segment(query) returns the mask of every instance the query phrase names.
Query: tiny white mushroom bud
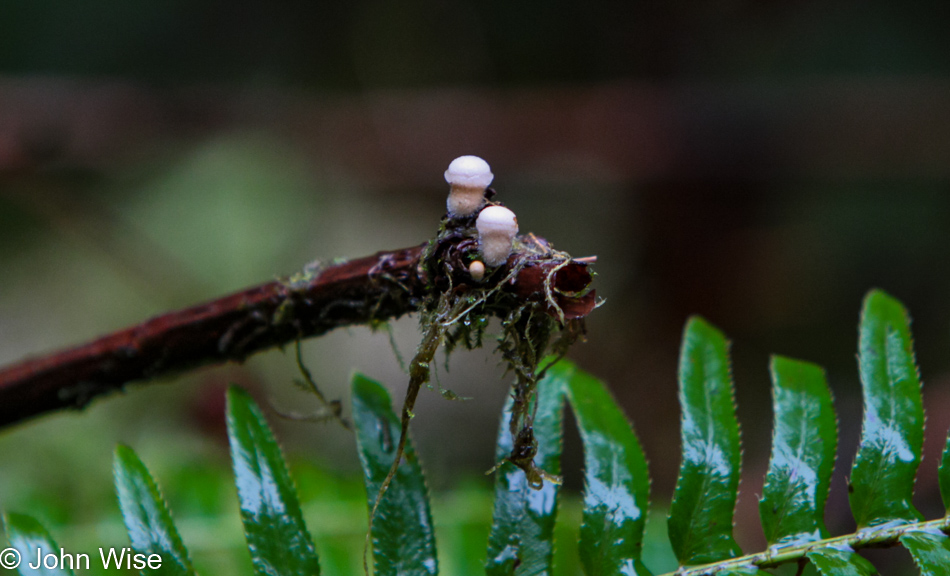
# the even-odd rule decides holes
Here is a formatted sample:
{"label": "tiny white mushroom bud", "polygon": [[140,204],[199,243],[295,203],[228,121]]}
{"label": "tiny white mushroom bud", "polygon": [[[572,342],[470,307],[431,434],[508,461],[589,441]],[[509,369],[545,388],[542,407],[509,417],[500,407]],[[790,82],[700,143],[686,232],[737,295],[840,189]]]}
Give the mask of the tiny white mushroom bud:
{"label": "tiny white mushroom bud", "polygon": [[513,241],[518,232],[517,218],[511,210],[501,206],[489,206],[482,210],[479,214],[475,224],[478,231],[480,252],[486,265],[492,267],[500,266],[506,262],[511,252]]}
{"label": "tiny white mushroom bud", "polygon": [[481,282],[484,277],[486,269],[484,263],[478,260],[474,260],[476,261],[471,262],[469,266],[468,271],[473,280],[477,282]]}
{"label": "tiny white mushroom bud", "polygon": [[465,218],[474,214],[485,204],[485,192],[493,179],[493,175],[487,162],[479,157],[471,155],[459,157],[452,161],[444,174],[446,182],[450,183],[450,190],[447,202],[448,213],[451,218]]}

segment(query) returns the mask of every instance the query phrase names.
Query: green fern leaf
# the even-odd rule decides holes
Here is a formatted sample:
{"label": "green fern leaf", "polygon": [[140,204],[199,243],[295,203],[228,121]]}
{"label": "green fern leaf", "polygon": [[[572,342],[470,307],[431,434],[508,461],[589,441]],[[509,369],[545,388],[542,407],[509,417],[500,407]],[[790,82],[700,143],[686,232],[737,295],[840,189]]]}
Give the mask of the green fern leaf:
{"label": "green fern leaf", "polygon": [[829,546],[810,551],[806,555],[822,576],[872,576],[878,573],[876,569],[865,559],[848,547],[833,547]]}
{"label": "green fern leaf", "polygon": [[[550,574],[554,549],[553,539],[557,508],[559,485],[546,480],[539,490],[530,487],[524,472],[507,460],[496,469],[494,514],[488,545],[486,572],[488,576]],[[538,444],[538,452],[534,459],[534,465],[550,474],[558,475],[560,471],[564,389],[566,379],[573,373],[573,367],[565,363],[559,363],[538,383],[536,417],[534,423],[534,431]],[[496,459],[500,461],[510,455],[513,445],[510,430],[512,399],[510,394],[503,411],[496,449]]]}
{"label": "green fern leaf", "polygon": [[114,473],[116,490],[123,517],[133,549],[146,555],[159,554],[162,558],[159,569],[143,569],[142,574],[181,576],[195,574],[187,550],[183,544],[158,486],[135,452],[129,447],[120,445],[116,449],[114,459]]}
{"label": "green fern leaf", "polygon": [[940,463],[938,472],[939,486],[941,495],[945,510],[950,513],[950,435],[949,433],[947,439]]}
{"label": "green fern leaf", "polygon": [[792,545],[821,539],[828,536],[824,521],[824,510],[829,490],[836,452],[837,440],[836,420],[830,392],[823,371],[819,366],[774,355],[771,364],[775,420],[771,457],[759,509],[763,530],[770,546]]}
{"label": "green fern leaf", "polygon": [[22,576],[74,576],[73,570],[68,567],[59,566],[52,568],[47,568],[42,564],[36,570],[29,567],[30,562],[37,563],[34,557],[40,549],[42,555],[51,554],[58,556],[60,552],[60,548],[52,538],[46,529],[36,520],[30,516],[12,513],[4,515],[4,523],[9,543],[16,553],[8,549],[2,551],[2,559],[5,567],[13,566],[15,561],[18,561],[18,573]]}
{"label": "green fern leaf", "polygon": [[[371,527],[376,576],[434,575],[438,572],[434,532],[423,473],[411,443],[407,441],[404,459],[380,503]],[[363,467],[369,505],[373,507],[382,484],[392,466],[400,436],[400,421],[392,410],[390,397],[384,386],[357,373],[352,380],[353,417],[356,428],[360,459]]]}
{"label": "green fern leaf", "polygon": [[668,529],[670,540],[677,558],[683,566],[715,562],[737,556],[742,553],[732,535],[733,514],[737,498],[741,455],[739,430],[736,418],[727,342],[722,333],[700,318],[692,317],[685,328],[679,366],[679,394],[681,410],[682,461],[671,507]]}
{"label": "green fern leaf", "polygon": [[923,576],[944,576],[950,572],[950,538],[938,530],[931,531],[908,531],[901,536],[900,541],[911,554]]}
{"label": "green fern leaf", "polygon": [[583,524],[580,531],[579,549],[581,561],[587,576],[602,575],[650,575],[641,561],[641,550],[649,497],[649,479],[646,459],[629,421],[602,382],[566,363],[557,366],[566,380],[570,403],[576,417],[584,447],[585,461],[585,482]]}
{"label": "green fern leaf", "polygon": [[916,473],[921,459],[924,420],[920,381],[915,363],[907,312],[899,302],[882,291],[874,290],[866,297],[860,326],[859,365],[865,406],[860,447],[853,466],[849,487],[852,512],[860,528],[891,522],[913,522],[923,519],[911,502]]}
{"label": "green fern leaf", "polygon": [[320,572],[317,554],[304,522],[293,482],[289,474],[279,446],[258,406],[245,391],[232,386],[227,395],[227,422],[234,474],[241,507],[241,514],[247,542],[255,572],[258,576],[315,576]]}

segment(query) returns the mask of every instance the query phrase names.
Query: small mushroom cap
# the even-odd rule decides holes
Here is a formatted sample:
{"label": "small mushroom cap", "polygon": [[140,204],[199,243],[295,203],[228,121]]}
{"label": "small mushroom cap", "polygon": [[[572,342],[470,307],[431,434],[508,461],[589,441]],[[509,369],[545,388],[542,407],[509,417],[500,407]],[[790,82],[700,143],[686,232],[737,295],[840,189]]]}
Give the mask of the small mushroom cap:
{"label": "small mushroom cap", "polygon": [[484,189],[488,187],[493,179],[493,175],[487,162],[478,156],[468,155],[458,157],[452,161],[444,174],[446,182],[453,186],[467,187]]}
{"label": "small mushroom cap", "polygon": [[480,282],[484,277],[486,269],[484,263],[478,260],[474,260],[469,266],[468,270],[470,275],[475,281]]}
{"label": "small mushroom cap", "polygon": [[475,224],[480,236],[506,235],[511,240],[517,235],[518,231],[517,219],[514,213],[510,210],[502,206],[489,206],[480,211]]}

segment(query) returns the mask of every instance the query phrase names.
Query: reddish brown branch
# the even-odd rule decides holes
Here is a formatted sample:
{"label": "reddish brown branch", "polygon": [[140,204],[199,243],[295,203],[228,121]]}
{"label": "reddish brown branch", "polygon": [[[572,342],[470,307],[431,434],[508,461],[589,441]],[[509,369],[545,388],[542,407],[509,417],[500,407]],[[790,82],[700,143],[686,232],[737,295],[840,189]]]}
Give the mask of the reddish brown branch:
{"label": "reddish brown branch", "polygon": [[[419,309],[431,285],[421,262],[426,246],[422,245],[314,269],[283,281],[274,281],[200,305],[161,315],[138,325],[111,334],[83,345],[32,359],[0,369],[0,426],[9,425],[44,413],[65,408],[81,408],[97,396],[123,389],[126,383],[176,373],[205,364],[240,361],[255,352],[324,333],[336,327],[385,321]],[[570,319],[584,317],[593,307],[593,292],[576,298],[571,294],[591,282],[586,262],[578,261],[557,270],[555,284],[561,284],[557,300]],[[521,298],[543,298],[545,277],[542,270],[551,263],[533,265],[529,262],[507,289]]]}
{"label": "reddish brown branch", "polygon": [[241,360],[256,351],[285,344],[295,339],[322,334],[336,327],[397,317],[413,310],[423,291],[423,283],[417,270],[423,246],[382,253],[326,267],[309,280],[269,282],[207,303],[162,315],[80,346],[22,362],[0,370],[0,426],[66,407],[82,407],[96,396],[122,388],[127,382],[148,379],[205,364]]}

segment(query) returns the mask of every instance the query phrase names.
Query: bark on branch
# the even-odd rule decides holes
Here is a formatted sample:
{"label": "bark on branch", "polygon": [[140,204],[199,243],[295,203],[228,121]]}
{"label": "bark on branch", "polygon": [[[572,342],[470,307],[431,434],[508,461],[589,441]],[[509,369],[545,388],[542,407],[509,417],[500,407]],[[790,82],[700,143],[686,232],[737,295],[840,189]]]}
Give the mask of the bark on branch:
{"label": "bark on branch", "polygon": [[[145,322],[76,347],[34,358],[0,369],[0,428],[49,412],[66,408],[81,408],[100,395],[122,390],[128,382],[147,380],[208,364],[239,361],[256,352],[327,332],[336,327],[385,321],[419,309],[430,290],[437,290],[443,279],[430,277],[422,261],[426,244],[322,267],[314,264],[291,278],[270,282],[200,305],[160,315]],[[502,288],[523,299],[550,300],[559,314],[568,319],[583,318],[594,306],[594,293],[585,291],[592,278],[587,268],[590,259],[567,260],[560,263],[521,254],[521,270]],[[470,240],[454,237],[435,249],[450,255]],[[545,242],[529,234],[525,245],[547,247]],[[494,278],[505,278],[508,274],[503,268]],[[467,281],[463,275],[451,281]]]}

